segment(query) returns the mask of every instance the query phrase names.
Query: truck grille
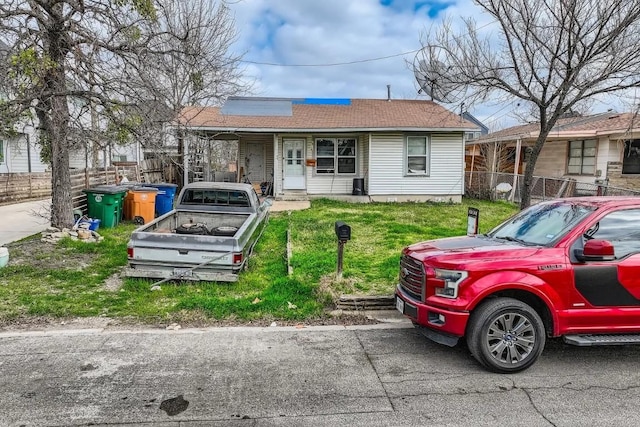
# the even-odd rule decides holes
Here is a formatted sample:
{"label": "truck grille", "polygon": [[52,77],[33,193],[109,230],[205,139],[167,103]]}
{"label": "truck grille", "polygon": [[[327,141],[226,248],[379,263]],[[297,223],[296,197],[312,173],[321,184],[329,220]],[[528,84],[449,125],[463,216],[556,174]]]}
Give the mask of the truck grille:
{"label": "truck grille", "polygon": [[425,283],[425,275],[422,263],[408,256],[403,255],[400,261],[400,274],[399,280],[401,288],[410,296],[419,301],[423,301],[423,291]]}

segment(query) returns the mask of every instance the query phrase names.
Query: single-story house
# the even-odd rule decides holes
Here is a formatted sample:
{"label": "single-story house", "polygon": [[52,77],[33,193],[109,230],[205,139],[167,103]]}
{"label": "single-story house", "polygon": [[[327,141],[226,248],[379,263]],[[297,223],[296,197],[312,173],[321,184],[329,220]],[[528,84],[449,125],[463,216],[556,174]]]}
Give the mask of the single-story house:
{"label": "single-story house", "polygon": [[275,197],[305,197],[331,195],[368,195],[371,201],[460,201],[464,192],[464,132],[477,130],[477,126],[431,101],[384,99],[304,99],[232,97],[221,107],[192,107],[185,109],[180,120],[182,129],[200,139],[237,141],[239,178],[244,174],[252,183],[271,182]]}
{"label": "single-story house", "polygon": [[[549,135],[537,160],[534,172],[534,176],[570,178],[580,182],[593,184],[605,180],[612,186],[634,189],[640,187],[640,117],[634,113],[607,113],[578,117],[569,117],[560,119]],[[523,173],[527,158],[527,147],[532,146],[535,142],[539,133],[539,123],[533,123],[513,127],[494,132],[475,140],[467,142],[466,157],[466,170],[479,170],[477,165],[482,165],[485,171],[516,173]],[[496,154],[492,156],[493,165],[488,165],[484,155],[486,147],[494,147],[501,146],[505,151],[507,161],[496,167]]]}

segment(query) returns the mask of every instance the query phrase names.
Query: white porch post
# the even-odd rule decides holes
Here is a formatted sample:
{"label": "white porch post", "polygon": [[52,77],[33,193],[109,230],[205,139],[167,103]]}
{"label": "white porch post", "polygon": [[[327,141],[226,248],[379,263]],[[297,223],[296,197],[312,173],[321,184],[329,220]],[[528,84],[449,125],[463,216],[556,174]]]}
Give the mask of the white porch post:
{"label": "white porch post", "polygon": [[189,173],[188,166],[188,158],[189,150],[188,151],[189,144],[188,140],[190,139],[185,136],[183,138],[183,186],[185,186],[189,183],[189,179],[188,177]]}
{"label": "white porch post", "polygon": [[273,164],[273,195],[274,197],[281,192],[282,175],[280,158],[279,158],[278,135],[274,133],[273,138],[273,157],[274,155]]}
{"label": "white porch post", "polygon": [[516,150],[514,163],[514,172],[512,190],[510,200],[513,202],[515,198],[516,188],[517,190],[517,184],[519,169],[520,158],[521,148],[521,142],[522,144],[521,138],[518,138],[516,144]]}

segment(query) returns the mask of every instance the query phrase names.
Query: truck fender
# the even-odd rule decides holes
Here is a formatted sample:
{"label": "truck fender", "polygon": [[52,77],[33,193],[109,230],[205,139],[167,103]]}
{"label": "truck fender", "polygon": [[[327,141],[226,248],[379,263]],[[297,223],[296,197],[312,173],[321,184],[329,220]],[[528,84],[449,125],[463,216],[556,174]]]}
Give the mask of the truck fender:
{"label": "truck fender", "polygon": [[474,296],[469,302],[468,308],[470,312],[479,304],[487,298],[494,294],[502,291],[515,290],[519,290],[527,292],[540,298],[547,307],[552,318],[553,324],[553,336],[557,335],[559,321],[557,313],[557,309],[563,305],[562,300],[560,296],[553,287],[538,277],[524,272],[516,271],[501,271],[486,275],[469,286],[466,290],[467,295]]}

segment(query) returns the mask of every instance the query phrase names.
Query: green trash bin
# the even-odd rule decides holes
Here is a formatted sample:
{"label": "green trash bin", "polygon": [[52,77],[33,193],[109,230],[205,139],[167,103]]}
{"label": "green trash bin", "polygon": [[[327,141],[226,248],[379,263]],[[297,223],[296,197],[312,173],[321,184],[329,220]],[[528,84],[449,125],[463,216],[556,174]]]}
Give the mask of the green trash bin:
{"label": "green trash bin", "polygon": [[118,225],[122,217],[123,201],[128,190],[126,187],[114,185],[104,185],[82,190],[87,196],[88,217],[100,220],[101,227],[108,228],[112,228]]}

